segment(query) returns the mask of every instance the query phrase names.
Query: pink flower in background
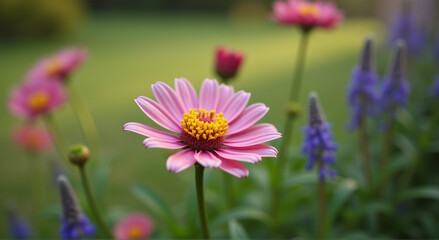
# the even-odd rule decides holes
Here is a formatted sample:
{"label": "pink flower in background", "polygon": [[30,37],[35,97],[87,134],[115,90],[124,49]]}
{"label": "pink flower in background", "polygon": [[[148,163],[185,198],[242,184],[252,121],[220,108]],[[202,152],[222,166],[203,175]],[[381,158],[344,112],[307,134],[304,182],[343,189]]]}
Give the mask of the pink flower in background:
{"label": "pink flower in background", "polygon": [[202,84],[199,97],[190,83],[184,78],[175,79],[175,91],[164,83],[158,82],[152,85],[152,90],[157,102],[142,96],[134,100],[144,113],[159,125],[172,133],[165,132],[139,123],[128,123],[124,125],[124,130],[132,131],[147,137],[143,142],[144,146],[148,148],[182,149],[169,157],[166,164],[168,170],[177,173],[186,169],[197,162],[207,168],[219,168],[239,178],[248,177],[249,171],[241,162],[255,163],[260,162],[262,157],[277,157],[278,152],[275,148],[264,143],[281,137],[281,135],[272,124],[255,124],[268,112],[268,108],[262,103],[257,103],[246,107],[251,95],[243,91],[235,92],[233,88],[224,84],[218,85],[218,81],[206,79]]}
{"label": "pink flower in background", "polygon": [[30,71],[28,75],[29,81],[37,81],[51,79],[56,79],[61,81],[66,79],[69,75],[79,67],[86,58],[87,54],[85,50],[81,48],[65,48],[54,55],[43,59],[36,63],[36,64]]}
{"label": "pink flower in background", "polygon": [[153,231],[154,226],[150,218],[143,214],[139,213],[135,213],[129,215],[125,217],[120,221],[117,224],[114,229],[114,236],[118,239],[148,239]]}
{"label": "pink flower in background", "polygon": [[46,114],[60,106],[64,103],[66,99],[63,87],[60,82],[54,81],[42,81],[40,82],[25,82],[12,90],[12,93],[8,105],[9,108],[12,113],[20,117],[24,117],[31,118]]}
{"label": "pink flower in background", "polygon": [[244,57],[243,54],[236,52],[229,51],[226,49],[222,47],[218,47],[216,50],[216,71],[219,76],[223,79],[226,80],[235,76],[242,62]]}
{"label": "pink flower in background", "polygon": [[50,135],[47,129],[31,124],[29,125],[25,125],[18,128],[14,131],[13,136],[13,140],[16,145],[30,152],[34,152],[39,153],[49,150],[52,145]]}
{"label": "pink flower in background", "polygon": [[308,30],[314,27],[331,28],[337,25],[343,18],[343,14],[331,3],[326,3],[319,1],[312,2],[307,0],[290,0],[284,1],[276,1],[273,5],[273,12],[272,16],[275,21],[281,24],[285,25],[300,26],[304,29]]}

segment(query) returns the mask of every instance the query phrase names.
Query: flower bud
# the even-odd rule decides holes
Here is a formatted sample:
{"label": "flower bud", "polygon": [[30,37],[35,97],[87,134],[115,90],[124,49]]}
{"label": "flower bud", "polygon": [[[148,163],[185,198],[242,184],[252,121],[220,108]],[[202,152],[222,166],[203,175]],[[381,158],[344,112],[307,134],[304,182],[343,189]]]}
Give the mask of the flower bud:
{"label": "flower bud", "polygon": [[76,165],[81,166],[86,163],[90,156],[90,152],[88,148],[85,146],[81,144],[79,144],[72,146],[70,149],[68,156],[71,163]]}
{"label": "flower bud", "polygon": [[301,114],[302,110],[302,107],[300,103],[296,102],[290,102],[287,107],[286,110],[287,114],[292,117],[297,117]]}
{"label": "flower bud", "polygon": [[229,51],[224,48],[221,47],[216,50],[216,71],[219,76],[225,81],[229,80],[229,79],[234,77],[237,73],[244,57],[243,55],[237,52],[235,52]]}

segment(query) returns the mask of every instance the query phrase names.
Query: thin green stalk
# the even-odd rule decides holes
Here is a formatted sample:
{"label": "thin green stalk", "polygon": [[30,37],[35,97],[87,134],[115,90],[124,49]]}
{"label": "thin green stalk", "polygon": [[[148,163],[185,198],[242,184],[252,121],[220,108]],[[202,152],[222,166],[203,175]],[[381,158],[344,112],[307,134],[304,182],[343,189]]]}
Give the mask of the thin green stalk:
{"label": "thin green stalk", "polygon": [[202,231],[203,239],[210,239],[209,228],[208,226],[207,215],[204,198],[204,188],[203,183],[204,167],[197,163],[195,165],[195,179],[196,185],[197,199],[198,205],[199,215],[201,226]]}
{"label": "thin green stalk", "polygon": [[[326,224],[327,204],[327,198],[326,183],[325,181],[320,179],[318,173],[318,178],[319,183],[318,187],[319,201],[319,224],[318,237],[319,239],[323,239],[327,237],[326,228]],[[320,168],[321,166],[323,164],[320,164]]]}
{"label": "thin green stalk", "polygon": [[74,111],[78,121],[80,124],[83,133],[86,138],[88,143],[94,151],[98,159],[101,155],[101,144],[98,132],[94,121],[85,103],[80,96],[72,84],[68,82],[68,90],[70,99],[70,103]]}
{"label": "thin green stalk", "polygon": [[62,133],[57,123],[53,117],[52,115],[48,114],[43,117],[46,126],[50,133],[52,140],[52,141],[55,145],[58,151],[62,158],[68,160],[67,155],[68,151],[68,147],[69,145],[67,140]]}
{"label": "thin green stalk", "polygon": [[[289,111],[285,123],[283,130],[283,135],[280,147],[279,148],[279,155],[277,163],[274,168],[274,172],[272,177],[273,181],[273,189],[271,205],[271,210],[273,218],[277,218],[279,206],[282,183],[284,172],[286,166],[288,155],[288,149],[292,139],[294,122],[297,117],[297,111],[295,115]],[[305,65],[306,54],[309,36],[309,30],[302,30],[298,51],[297,54],[296,65],[294,69],[293,80],[291,87],[291,90],[289,98],[289,104],[293,107],[297,107],[298,103],[303,73]]]}
{"label": "thin green stalk", "polygon": [[103,219],[98,209],[93,196],[88,180],[84,165],[80,166],[79,167],[80,173],[83,186],[86,196],[88,202],[92,212],[97,222],[97,223],[104,233],[107,239],[108,238],[113,238],[113,237],[109,229]]}
{"label": "thin green stalk", "polygon": [[394,125],[394,120],[390,117],[389,116],[388,123],[388,124],[386,132],[385,131],[384,146],[381,161],[381,165],[382,171],[381,175],[382,177],[380,193],[382,197],[384,195],[388,180],[387,171],[388,173],[389,163],[389,159],[391,154],[392,148],[393,137]]}
{"label": "thin green stalk", "polygon": [[423,134],[418,141],[416,154],[413,160],[409,164],[407,170],[403,176],[400,186],[399,193],[402,193],[406,188],[410,182],[418,166],[420,165],[422,157],[430,142],[436,130],[439,120],[439,101],[435,107],[433,116],[430,119],[429,126]]}
{"label": "thin green stalk", "polygon": [[364,175],[367,186],[372,186],[371,169],[370,162],[371,162],[370,158],[369,145],[368,133],[367,128],[367,122],[365,117],[363,117],[360,121],[360,134],[359,132],[360,141],[361,155],[363,163]]}

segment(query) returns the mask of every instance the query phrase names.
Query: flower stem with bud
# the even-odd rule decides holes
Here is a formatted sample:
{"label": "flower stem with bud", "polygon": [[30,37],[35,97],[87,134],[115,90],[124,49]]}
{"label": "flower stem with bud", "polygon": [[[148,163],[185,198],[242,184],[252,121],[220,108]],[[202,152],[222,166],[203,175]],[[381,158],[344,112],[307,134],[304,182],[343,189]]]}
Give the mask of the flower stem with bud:
{"label": "flower stem with bud", "polygon": [[289,105],[291,106],[287,112],[287,118],[283,130],[283,138],[280,145],[278,162],[275,167],[273,176],[273,189],[271,205],[271,213],[276,220],[278,214],[283,175],[285,170],[288,156],[288,149],[292,139],[294,123],[299,114],[300,105],[298,104],[303,73],[305,65],[306,54],[310,30],[308,29],[302,29],[295,69],[294,70],[292,86],[289,98]]}

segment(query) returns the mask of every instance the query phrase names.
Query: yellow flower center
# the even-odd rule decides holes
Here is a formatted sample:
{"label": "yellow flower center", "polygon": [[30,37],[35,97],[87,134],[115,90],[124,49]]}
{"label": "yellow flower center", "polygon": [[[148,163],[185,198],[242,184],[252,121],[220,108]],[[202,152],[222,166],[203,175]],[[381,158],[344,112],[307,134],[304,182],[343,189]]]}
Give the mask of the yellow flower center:
{"label": "yellow flower center", "polygon": [[29,134],[26,139],[26,146],[32,149],[37,149],[39,145],[40,141],[39,135],[35,133],[29,133]]}
{"label": "yellow flower center", "polygon": [[223,113],[219,113],[217,114],[215,110],[207,111],[203,109],[192,109],[187,113],[183,114],[183,118],[181,121],[181,125],[184,131],[185,132],[198,140],[202,139],[207,140],[213,140],[221,137],[225,135],[229,127],[227,123],[227,119],[223,118]]}
{"label": "yellow flower center", "polygon": [[130,239],[138,239],[142,238],[142,231],[140,227],[136,226],[131,226],[128,232],[128,234]]}
{"label": "yellow flower center", "polygon": [[302,4],[299,8],[299,13],[302,15],[317,16],[319,12],[319,11],[318,7],[314,4]]}
{"label": "yellow flower center", "polygon": [[49,97],[47,93],[43,91],[41,91],[39,92],[33,93],[30,97],[28,101],[29,107],[34,110],[39,110],[43,109],[48,105],[49,101]]}
{"label": "yellow flower center", "polygon": [[54,75],[58,73],[61,68],[61,62],[57,59],[55,58],[50,60],[46,67],[46,70],[49,75]]}

